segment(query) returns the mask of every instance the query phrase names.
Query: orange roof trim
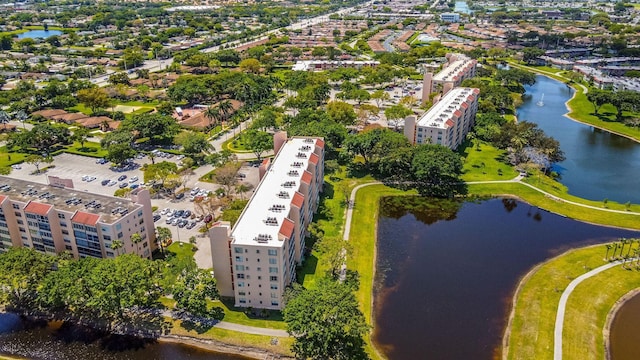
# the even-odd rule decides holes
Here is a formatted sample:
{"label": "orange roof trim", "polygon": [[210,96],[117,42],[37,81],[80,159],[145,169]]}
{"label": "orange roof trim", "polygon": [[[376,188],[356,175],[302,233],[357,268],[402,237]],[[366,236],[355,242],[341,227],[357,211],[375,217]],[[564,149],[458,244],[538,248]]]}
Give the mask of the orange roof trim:
{"label": "orange roof trim", "polygon": [[279,235],[280,234],[288,238],[291,238],[295,227],[295,223],[291,220],[287,218],[285,218],[283,222],[279,231]]}
{"label": "orange roof trim", "polygon": [[296,192],[293,197],[291,203],[293,205],[301,209],[304,203],[304,196],[302,193],[298,192]]}
{"label": "orange roof trim", "polygon": [[317,154],[313,153],[312,153],[309,158],[309,162],[315,165],[317,165],[319,160],[319,156]]}
{"label": "orange roof trim", "polygon": [[77,211],[72,218],[72,222],[78,223],[86,225],[91,225],[95,226],[99,220],[100,216],[96,214],[87,213],[85,212]]}
{"label": "orange roof trim", "polygon": [[311,184],[312,178],[313,180],[312,174],[308,171],[305,170],[302,175],[301,180],[303,182],[307,184]]}
{"label": "orange roof trim", "polygon": [[44,216],[45,215],[46,215],[53,206],[48,204],[38,203],[39,202],[30,201],[24,209],[24,211],[30,213]]}

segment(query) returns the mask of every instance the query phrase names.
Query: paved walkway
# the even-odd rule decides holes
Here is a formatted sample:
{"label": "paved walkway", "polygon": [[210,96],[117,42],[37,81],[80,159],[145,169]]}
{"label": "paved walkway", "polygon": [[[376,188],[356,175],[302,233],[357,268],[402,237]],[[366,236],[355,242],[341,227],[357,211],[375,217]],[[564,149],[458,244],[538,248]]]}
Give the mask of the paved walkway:
{"label": "paved walkway", "polygon": [[563,327],[567,300],[575,288],[582,282],[587,279],[611,268],[622,264],[624,262],[619,260],[596,268],[578,277],[572,281],[570,283],[561,295],[556,316],[554,332],[554,360],[562,360],[562,355]]}
{"label": "paved walkway", "polygon": [[[276,337],[289,337],[289,334],[285,330],[266,328],[256,327],[244,325],[223,321],[218,321],[212,326],[217,328],[251,334],[267,336]],[[174,319],[180,319],[180,317],[175,315],[173,311],[169,310],[163,310],[162,315],[166,317],[170,317]]]}

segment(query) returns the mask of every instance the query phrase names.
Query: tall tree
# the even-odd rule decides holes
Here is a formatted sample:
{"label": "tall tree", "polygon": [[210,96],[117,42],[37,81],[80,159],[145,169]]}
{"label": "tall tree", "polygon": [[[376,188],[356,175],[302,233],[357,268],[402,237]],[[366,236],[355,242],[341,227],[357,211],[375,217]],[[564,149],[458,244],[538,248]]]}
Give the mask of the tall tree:
{"label": "tall tree", "polygon": [[243,135],[243,139],[248,148],[249,148],[254,152],[259,162],[263,153],[273,148],[273,137],[269,134],[265,132],[253,130],[247,130]]}
{"label": "tall tree", "polygon": [[284,310],[284,319],[287,324],[287,331],[294,339],[292,350],[298,358],[307,359],[369,359],[364,350],[364,337],[369,330],[368,326],[350,287],[342,283],[325,279],[320,281],[314,289],[305,290],[298,289],[293,292]]}

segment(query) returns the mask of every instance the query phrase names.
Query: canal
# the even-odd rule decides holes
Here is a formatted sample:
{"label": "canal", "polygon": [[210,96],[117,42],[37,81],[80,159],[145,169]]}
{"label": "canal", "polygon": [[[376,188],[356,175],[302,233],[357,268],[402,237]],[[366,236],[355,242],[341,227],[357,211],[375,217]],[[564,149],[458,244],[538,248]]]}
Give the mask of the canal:
{"label": "canal", "polygon": [[185,345],[140,339],[128,336],[109,336],[86,328],[58,323],[48,323],[27,321],[14,314],[6,313],[0,313],[0,357],[4,355],[35,360],[188,360],[247,360],[248,358],[202,350],[198,348]]}
{"label": "canal", "polygon": [[374,342],[391,359],[492,359],[500,355],[501,342],[513,293],[520,278],[535,265],[570,248],[611,241],[619,237],[638,237],[639,233],[592,225],[565,218],[512,199],[495,199],[473,202],[457,202],[419,198],[391,197],[382,199],[378,226],[376,280],[374,292]]}
{"label": "canal", "polygon": [[[573,95],[573,89],[558,81],[542,76],[537,76],[535,85],[527,86],[523,104],[517,110],[518,119],[535,123],[549,135],[557,139],[566,156],[566,160],[556,165],[554,170],[560,174],[560,182],[568,187],[570,194],[596,201],[610,200],[625,203],[629,201],[633,203],[640,203],[640,189],[637,181],[640,177],[640,144],[631,140],[572,120],[564,116],[567,112],[565,104]],[[536,105],[543,98],[543,106]]]}

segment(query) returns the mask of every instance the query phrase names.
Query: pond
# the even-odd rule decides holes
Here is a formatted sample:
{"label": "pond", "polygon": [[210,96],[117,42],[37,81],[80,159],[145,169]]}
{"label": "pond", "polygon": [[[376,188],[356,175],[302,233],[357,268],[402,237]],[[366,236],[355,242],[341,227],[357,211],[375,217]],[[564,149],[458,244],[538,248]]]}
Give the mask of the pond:
{"label": "pond", "polygon": [[514,290],[520,278],[535,265],[570,248],[614,240],[619,237],[638,237],[638,233],[582,223],[562,217],[512,199],[495,199],[473,202],[458,202],[410,197],[391,197],[382,199],[378,227],[376,277],[374,293],[374,342],[391,359],[492,359],[500,355],[501,342]]}
{"label": "pond", "polygon": [[150,360],[180,360],[184,359],[195,360],[247,360],[243,357],[207,351],[185,345],[144,340],[127,336],[109,336],[84,328],[57,323],[48,323],[27,321],[14,314],[8,313],[0,313],[0,355],[6,355],[38,360]]}
{"label": "pond", "polygon": [[17,35],[18,39],[30,38],[34,39],[38,38],[42,38],[45,39],[52,36],[58,36],[63,34],[63,32],[58,30],[29,30],[31,31],[24,32]]}
{"label": "pond", "polygon": [[[558,81],[542,76],[537,76],[535,85],[526,87],[524,102],[517,110],[518,119],[535,123],[549,135],[557,139],[566,156],[566,160],[555,165],[554,170],[560,174],[560,182],[568,187],[570,194],[592,200],[601,201],[607,199],[623,203],[627,202],[640,203],[640,188],[637,183],[640,176],[640,143],[572,120],[564,116],[567,112],[565,103],[573,94],[573,89]],[[543,106],[536,105],[543,98]]]}
{"label": "pond", "polygon": [[640,359],[640,347],[637,345],[640,344],[640,317],[640,294],[637,294],[623,304],[616,314],[611,326],[610,341],[610,350],[611,360],[635,360]]}

